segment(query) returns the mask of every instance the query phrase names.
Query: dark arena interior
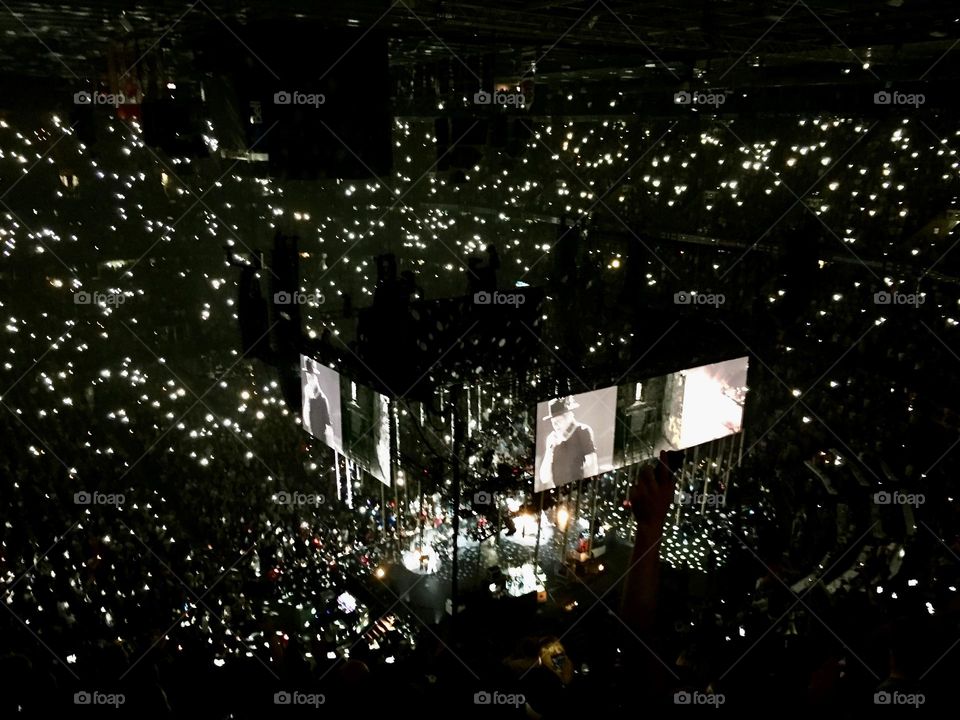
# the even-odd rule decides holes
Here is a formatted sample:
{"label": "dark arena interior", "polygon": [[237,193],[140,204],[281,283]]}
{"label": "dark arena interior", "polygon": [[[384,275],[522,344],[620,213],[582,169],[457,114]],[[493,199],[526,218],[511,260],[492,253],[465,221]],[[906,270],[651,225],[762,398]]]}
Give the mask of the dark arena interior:
{"label": "dark arena interior", "polygon": [[943,0],[512,0],[508,2],[203,0],[38,2],[0,1],[0,594],[0,718],[411,718],[657,718],[676,713],[717,717],[769,711],[785,717],[947,716],[960,663],[960,101],[960,9]]}

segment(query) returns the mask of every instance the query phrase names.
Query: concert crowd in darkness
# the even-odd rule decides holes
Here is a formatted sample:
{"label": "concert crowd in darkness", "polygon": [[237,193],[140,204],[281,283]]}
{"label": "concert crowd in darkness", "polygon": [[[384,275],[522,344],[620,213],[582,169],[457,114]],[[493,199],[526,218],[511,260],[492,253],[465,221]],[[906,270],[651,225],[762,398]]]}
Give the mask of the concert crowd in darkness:
{"label": "concert crowd in darkness", "polygon": [[122,13],[91,0],[75,12],[16,3],[0,22],[10,41],[0,87],[0,600],[0,707],[4,717],[321,717],[325,713],[424,712],[450,717],[561,717],[766,711],[851,717],[947,712],[960,662],[960,121],[952,97],[960,69],[959,22],[933,3],[890,2],[873,10],[777,2],[762,11],[739,1],[715,13],[692,3],[504,3],[481,11],[458,3],[330,3],[330,8],[159,4]]}

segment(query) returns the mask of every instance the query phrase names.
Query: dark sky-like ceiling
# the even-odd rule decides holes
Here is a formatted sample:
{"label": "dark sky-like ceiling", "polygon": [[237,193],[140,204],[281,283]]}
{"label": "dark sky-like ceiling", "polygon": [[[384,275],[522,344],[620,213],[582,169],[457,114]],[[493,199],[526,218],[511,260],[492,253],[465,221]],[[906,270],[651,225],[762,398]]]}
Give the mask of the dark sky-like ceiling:
{"label": "dark sky-like ceiling", "polygon": [[469,64],[478,57],[498,52],[519,65],[537,61],[537,74],[596,72],[598,68],[653,65],[659,73],[667,66],[680,78],[696,67],[734,68],[733,79],[758,64],[796,70],[798,76],[813,63],[833,64],[868,61],[879,70],[895,62],[899,73],[924,72],[933,64],[937,73],[951,73],[955,64],[950,51],[960,36],[960,12],[938,0],[875,0],[840,3],[805,0],[771,2],[680,0],[669,2],[625,2],[621,0],[583,0],[576,2],[526,0],[496,3],[428,2],[421,0],[329,2],[166,2],[135,4],[104,0],[65,4],[6,2],[0,10],[0,61],[8,74],[81,78],[102,74],[104,54],[112,43],[135,40],[145,47],[165,48],[174,54],[196,48],[209,27],[282,17],[322,20],[335,27],[376,27],[392,37],[391,60],[398,65],[452,57]]}

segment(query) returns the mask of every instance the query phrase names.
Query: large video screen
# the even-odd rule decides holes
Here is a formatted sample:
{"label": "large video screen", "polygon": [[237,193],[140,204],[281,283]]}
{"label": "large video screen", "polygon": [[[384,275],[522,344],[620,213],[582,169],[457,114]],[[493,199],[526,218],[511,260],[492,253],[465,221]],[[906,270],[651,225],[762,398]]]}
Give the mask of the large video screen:
{"label": "large video screen", "polygon": [[730,435],[741,431],[747,386],[748,357],[686,369],[638,382],[618,386],[617,419],[614,465],[620,467],[656,457],[661,450],[682,450]]}
{"label": "large video screen", "polygon": [[376,478],[385,484],[390,485],[389,401],[387,397],[341,376],[341,387],[343,430],[343,446],[345,454]]}
{"label": "large video screen", "polygon": [[534,491],[538,492],[557,487],[613,469],[614,429],[617,398],[617,387],[611,387],[585,393],[555,398],[537,404],[537,419]]}
{"label": "large video screen", "polygon": [[667,437],[680,449],[692,447],[739,432],[742,428],[744,402],[746,393],[747,361],[746,357],[689,369],[676,373],[676,383],[682,387],[682,398],[680,407],[673,410],[680,416],[679,431]]}
{"label": "large video screen", "polygon": [[304,427],[310,434],[319,439],[338,452],[343,452],[341,420],[341,405],[340,378],[338,373],[308,357],[301,355],[302,422]]}
{"label": "large video screen", "polygon": [[390,485],[389,459],[389,399],[342,376],[334,370],[306,356],[301,356],[302,422],[308,432],[338,452],[345,455],[383,483]]}

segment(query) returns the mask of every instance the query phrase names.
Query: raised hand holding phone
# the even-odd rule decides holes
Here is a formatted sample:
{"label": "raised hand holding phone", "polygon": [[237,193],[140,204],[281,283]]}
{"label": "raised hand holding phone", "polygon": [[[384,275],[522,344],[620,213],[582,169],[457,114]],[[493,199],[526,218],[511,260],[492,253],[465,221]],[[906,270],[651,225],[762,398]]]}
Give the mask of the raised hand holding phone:
{"label": "raised hand holding phone", "polygon": [[629,504],[637,525],[634,547],[625,581],[621,609],[624,619],[640,632],[650,630],[654,624],[659,584],[659,550],[665,519],[675,493],[675,473],[682,464],[683,453],[662,451],[654,465],[647,465],[640,469],[638,480],[630,489]]}

